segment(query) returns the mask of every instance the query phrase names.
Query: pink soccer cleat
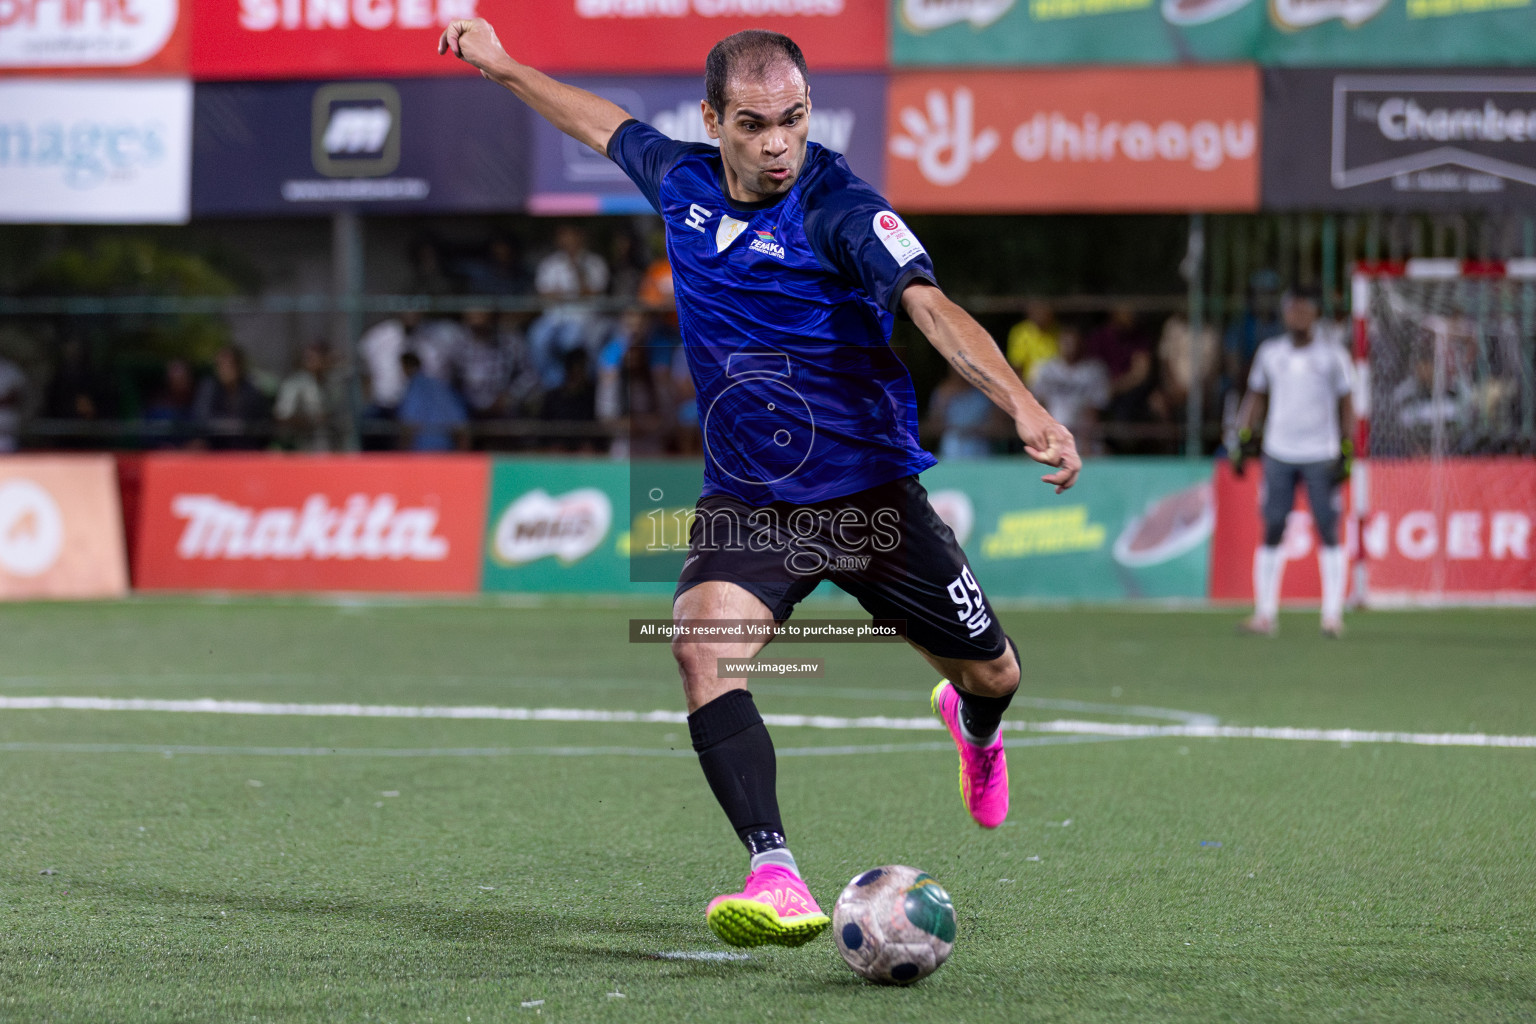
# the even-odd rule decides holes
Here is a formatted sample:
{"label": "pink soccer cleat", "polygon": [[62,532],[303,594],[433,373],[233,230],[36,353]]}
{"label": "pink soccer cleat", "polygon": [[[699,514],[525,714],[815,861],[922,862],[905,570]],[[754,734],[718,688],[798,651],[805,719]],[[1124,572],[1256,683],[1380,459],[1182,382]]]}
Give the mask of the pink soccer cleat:
{"label": "pink soccer cleat", "polygon": [[706,910],[706,923],[725,943],[735,946],[748,947],[770,944],[795,948],[811,941],[830,925],[830,918],[822,912],[800,877],[783,867],[770,864],[749,873],[742,892],[718,896],[710,902]]}
{"label": "pink soccer cleat", "polygon": [[932,691],[930,703],[933,710],[945,723],[959,751],[960,759],[960,790],[966,808],[977,823],[986,828],[997,828],[1006,818],[1009,806],[1008,774],[1001,732],[988,746],[978,746],[967,741],[961,729],[959,693],[948,680],[941,680]]}

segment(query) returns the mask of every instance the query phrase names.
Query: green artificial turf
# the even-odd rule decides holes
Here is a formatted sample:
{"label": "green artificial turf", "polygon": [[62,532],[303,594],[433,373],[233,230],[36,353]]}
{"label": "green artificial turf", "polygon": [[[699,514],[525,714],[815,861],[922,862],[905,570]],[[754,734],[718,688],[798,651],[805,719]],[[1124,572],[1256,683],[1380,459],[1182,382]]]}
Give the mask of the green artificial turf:
{"label": "green artificial turf", "polygon": [[[936,975],[909,989],[878,989],[844,969],[830,941],[724,961],[659,960],[658,954],[725,951],[702,924],[704,902],[739,883],[745,860],[701,778],[683,724],[341,718],[0,709],[0,1020],[13,1021],[1201,1021],[1533,1021],[1536,1010],[1536,750],[1179,737],[1029,745],[1010,750],[1014,811],[1003,828],[986,834],[965,817],[941,732],[778,728],[780,795],[792,847],[824,908],[855,872],[887,862],[931,871],[952,893],[960,923],[954,958]],[[665,615],[664,602],[605,607],[140,600],[117,604],[0,606],[0,694],[650,710],[682,707],[667,648],[626,643],[628,618]],[[1313,616],[1287,615],[1278,641],[1233,637],[1235,615],[1078,609],[1004,613],[1027,661],[1023,694],[1010,717],[1169,724],[1206,714],[1225,724],[1536,735],[1536,612],[1517,610],[1356,614],[1343,643],[1320,640]],[[764,712],[922,717],[932,677],[909,650],[885,645],[800,645],[773,654],[825,658],[827,677],[754,684]],[[880,745],[902,749],[838,754],[828,748]]]}

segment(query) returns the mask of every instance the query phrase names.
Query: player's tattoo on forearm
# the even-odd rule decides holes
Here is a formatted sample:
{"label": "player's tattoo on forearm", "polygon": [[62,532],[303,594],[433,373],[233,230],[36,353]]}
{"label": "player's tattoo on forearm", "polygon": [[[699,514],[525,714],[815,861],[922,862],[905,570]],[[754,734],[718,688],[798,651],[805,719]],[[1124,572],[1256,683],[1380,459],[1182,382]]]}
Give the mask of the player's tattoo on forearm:
{"label": "player's tattoo on forearm", "polygon": [[997,400],[1004,395],[998,381],[978,364],[963,350],[958,349],[952,362],[961,375],[990,398]]}

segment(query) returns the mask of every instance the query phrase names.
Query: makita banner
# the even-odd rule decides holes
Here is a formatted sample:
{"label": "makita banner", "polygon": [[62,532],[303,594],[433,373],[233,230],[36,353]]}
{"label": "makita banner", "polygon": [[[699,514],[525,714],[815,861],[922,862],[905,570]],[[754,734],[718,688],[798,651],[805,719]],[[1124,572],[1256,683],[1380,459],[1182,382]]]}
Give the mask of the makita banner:
{"label": "makita banner", "polygon": [[488,463],[477,456],[387,456],[341,457],[153,455],[145,459],[139,529],[133,559],[135,587],[160,590],[473,592],[479,588],[479,540],[484,526]]}
{"label": "makita banner", "polygon": [[89,73],[138,74],[176,74],[186,72],[189,11],[183,0],[99,0],[89,3],[79,0],[6,0],[0,4],[0,75]]}
{"label": "makita banner", "polygon": [[1259,90],[1255,68],[1217,68],[986,72],[904,73],[892,77],[887,109],[887,195],[899,209],[927,212],[1078,212],[1241,211],[1258,208]]}
{"label": "makita banner", "polygon": [[344,208],[384,212],[520,212],[526,196],[527,164],[526,109],[509,94],[478,78],[375,81],[199,84],[195,93],[192,202],[195,215],[314,215]]}
{"label": "makita banner", "polygon": [[1282,209],[1343,209],[1530,208],[1536,201],[1536,74],[1492,71],[1458,74],[1441,72],[1269,71],[1264,74],[1263,200],[1266,207]]}
{"label": "makita banner", "polygon": [[1432,66],[1528,65],[1536,61],[1536,41],[1528,0],[922,0],[889,0],[894,10],[893,55],[896,65],[1189,64],[1204,62],[1244,62],[1288,66],[1347,65],[1364,67],[1401,64]]}
{"label": "makita banner", "polygon": [[[535,117],[533,127],[533,166],[530,208],[533,212],[573,214],[647,212],[651,209],[639,191],[614,163]],[[846,156],[853,170],[879,190],[884,180],[885,80],[882,75],[814,74],[810,139]],[[704,93],[701,75],[667,77],[577,78],[569,82],[606,98],[675,139],[710,143],[705,132],[700,105]]]}
{"label": "makita banner", "polygon": [[455,58],[436,54],[436,39],[451,20],[478,16],[491,20],[510,55],[541,70],[559,72],[689,72],[701,75],[708,50],[717,40],[745,28],[763,28],[786,33],[797,41],[815,70],[856,70],[882,68],[886,61],[886,13],[884,0],[195,0],[194,74],[200,79],[235,79],[394,75],[475,76],[474,70]]}

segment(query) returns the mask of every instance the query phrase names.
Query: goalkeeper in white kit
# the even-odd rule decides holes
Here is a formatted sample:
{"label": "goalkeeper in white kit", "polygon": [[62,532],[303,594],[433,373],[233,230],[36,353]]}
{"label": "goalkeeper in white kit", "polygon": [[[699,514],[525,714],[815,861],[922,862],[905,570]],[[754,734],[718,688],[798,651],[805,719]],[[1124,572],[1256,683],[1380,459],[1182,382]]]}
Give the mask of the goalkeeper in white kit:
{"label": "goalkeeper in white kit", "polygon": [[[1318,337],[1319,299],[1314,292],[1294,288],[1286,294],[1282,308],[1286,333],[1264,342],[1255,354],[1239,419],[1239,444],[1231,451],[1235,471],[1242,476],[1246,460],[1262,451],[1263,477],[1260,497],[1264,534],[1254,560],[1255,614],[1241,625],[1244,632],[1274,637],[1278,630],[1278,610],[1284,562],[1280,546],[1297,485],[1304,482],[1321,545],[1319,557],[1323,591],[1321,626],[1324,636],[1342,637],[1348,558],[1339,542],[1340,488],[1352,471],[1355,414],[1351,397],[1352,369],[1348,352],[1336,342]],[[1255,442],[1254,430],[1263,421],[1262,446]]]}

